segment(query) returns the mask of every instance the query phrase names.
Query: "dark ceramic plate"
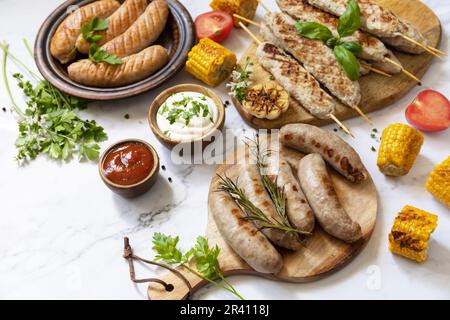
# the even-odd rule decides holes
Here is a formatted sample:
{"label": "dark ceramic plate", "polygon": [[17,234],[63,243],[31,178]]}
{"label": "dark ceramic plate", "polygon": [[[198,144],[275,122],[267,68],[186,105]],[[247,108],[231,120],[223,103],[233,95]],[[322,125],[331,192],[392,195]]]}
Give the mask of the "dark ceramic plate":
{"label": "dark ceramic plate", "polygon": [[165,47],[169,53],[169,63],[156,73],[145,79],[133,84],[111,88],[101,88],[82,85],[73,81],[68,77],[67,70],[67,65],[62,65],[50,55],[50,41],[55,31],[59,25],[73,6],[83,6],[94,1],[92,0],[69,0],[64,3],[55,10],[50,15],[45,21],[38,32],[35,44],[35,56],[37,67],[44,78],[61,91],[76,97],[92,100],[114,100],[137,95],[155,88],[159,86],[176,75],[184,66],[189,51],[195,43],[195,30],[192,18],[184,6],[179,2],[175,0],[166,0],[170,9],[170,13],[166,27],[162,34],[155,44],[159,44]]}

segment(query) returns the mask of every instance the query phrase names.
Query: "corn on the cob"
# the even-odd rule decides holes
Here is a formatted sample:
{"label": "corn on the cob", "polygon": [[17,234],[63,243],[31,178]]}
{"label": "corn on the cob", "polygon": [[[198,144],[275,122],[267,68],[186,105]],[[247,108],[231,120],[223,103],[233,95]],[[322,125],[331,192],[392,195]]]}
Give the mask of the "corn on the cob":
{"label": "corn on the cob", "polygon": [[437,226],[438,217],[435,215],[411,206],[405,206],[395,219],[391,232],[389,235],[389,249],[394,253],[416,261],[417,262],[423,262],[427,259],[428,253],[428,243],[431,234]]}
{"label": "corn on the cob", "polygon": [[389,126],[383,131],[381,144],[378,157],[377,165],[382,173],[389,176],[402,176],[407,174],[410,170],[416,158],[419,153],[424,140],[423,136],[419,131],[407,125],[398,123]]}
{"label": "corn on the cob", "polygon": [[[209,5],[215,10],[221,10],[229,13],[230,15],[237,14],[251,20],[254,18],[258,4],[258,0],[213,0]],[[235,27],[240,27],[238,22],[241,22],[247,25],[247,23],[237,18],[233,17]]]}
{"label": "corn on the cob", "polygon": [[213,86],[217,85],[229,77],[237,61],[235,54],[224,47],[208,38],[205,38],[200,40],[198,44],[194,46],[188,55],[188,59],[186,63],[186,70],[194,76],[209,85]]}
{"label": "corn on the cob", "polygon": [[450,155],[446,160],[437,166],[435,168],[430,175],[428,180],[426,183],[426,189],[438,199],[450,208]]}

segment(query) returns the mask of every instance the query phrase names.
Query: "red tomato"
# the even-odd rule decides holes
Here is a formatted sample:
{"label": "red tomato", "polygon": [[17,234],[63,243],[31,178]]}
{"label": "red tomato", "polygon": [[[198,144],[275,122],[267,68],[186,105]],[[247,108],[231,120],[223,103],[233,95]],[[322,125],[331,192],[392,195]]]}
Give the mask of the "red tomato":
{"label": "red tomato", "polygon": [[408,122],[418,129],[424,131],[442,131],[450,127],[450,103],[446,97],[437,91],[431,90],[425,90],[418,94],[413,103],[407,107],[405,114]]}
{"label": "red tomato", "polygon": [[231,15],[226,12],[218,10],[214,10],[200,15],[196,18],[195,23],[196,31],[197,35],[197,39],[208,38],[214,41],[219,43],[225,41],[229,36],[232,30],[233,26],[233,19]]}

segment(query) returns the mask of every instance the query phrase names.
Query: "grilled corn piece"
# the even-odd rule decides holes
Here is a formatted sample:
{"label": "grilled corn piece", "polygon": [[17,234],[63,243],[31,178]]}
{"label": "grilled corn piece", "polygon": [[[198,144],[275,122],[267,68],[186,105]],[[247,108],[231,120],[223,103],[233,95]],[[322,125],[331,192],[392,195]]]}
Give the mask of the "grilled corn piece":
{"label": "grilled corn piece", "polygon": [[270,82],[264,85],[258,84],[248,89],[242,104],[245,110],[258,118],[272,120],[277,118],[289,108],[289,96],[288,92],[275,82]]}
{"label": "grilled corn piece", "polygon": [[416,158],[419,153],[424,140],[423,136],[419,131],[407,125],[398,123],[389,126],[383,131],[381,144],[378,157],[377,165],[382,173],[389,176],[402,176],[407,174],[410,170]]}
{"label": "grilled corn piece", "polygon": [[426,183],[426,189],[438,199],[450,208],[450,155],[446,160],[437,166],[435,168],[430,175],[428,180]]}
{"label": "grilled corn piece", "polygon": [[231,73],[237,61],[235,54],[219,44],[207,38],[205,38],[200,40],[198,44],[194,46],[188,55],[188,59],[186,63],[186,70],[194,76],[207,84],[211,86],[216,86],[230,76]]}
{"label": "grilled corn piece", "polygon": [[405,206],[395,219],[391,232],[389,235],[389,249],[394,253],[416,261],[417,262],[423,262],[427,259],[428,253],[428,243],[431,234],[437,226],[438,217],[435,215],[411,206]]}
{"label": "grilled corn piece", "polygon": [[234,22],[235,27],[239,27],[239,21],[247,25],[248,23],[234,17],[233,14],[237,14],[251,20],[254,18],[258,4],[258,0],[213,0],[209,5],[215,10],[221,10],[227,12],[233,16]]}

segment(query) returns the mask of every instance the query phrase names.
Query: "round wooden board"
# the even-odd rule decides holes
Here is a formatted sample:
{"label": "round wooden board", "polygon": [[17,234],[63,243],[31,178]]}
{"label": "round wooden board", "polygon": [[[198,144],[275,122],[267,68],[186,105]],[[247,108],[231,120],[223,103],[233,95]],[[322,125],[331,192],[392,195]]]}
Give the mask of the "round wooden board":
{"label": "round wooden board", "polygon": [[[394,75],[390,78],[373,73],[362,77],[360,81],[362,97],[360,107],[366,114],[384,108],[397,101],[418,84],[403,74]],[[403,1],[399,0],[377,0],[379,4],[391,10],[400,17],[416,26],[428,40],[430,45],[437,48],[441,38],[441,27],[439,19],[431,9],[418,0]],[[306,123],[319,126],[333,123],[332,119],[318,119],[309,114],[298,102],[291,98],[290,108],[276,120],[259,119],[246,112],[234,98],[233,103],[245,121],[251,126],[258,129],[275,129],[289,123]],[[433,61],[433,56],[427,53],[419,55],[411,55],[394,51],[404,67],[421,79]],[[244,64],[248,56],[254,64],[254,71],[251,79],[253,83],[265,83],[271,75],[258,64],[255,54],[257,45],[253,42],[240,59],[240,65]],[[337,106],[336,115],[341,120],[358,117],[358,113],[341,104]]]}
{"label": "round wooden board", "polygon": [[109,88],[102,88],[82,85],[75,82],[70,79],[67,72],[67,65],[62,65],[50,55],[50,43],[52,36],[71,8],[87,5],[96,0],[68,0],[52,12],[42,25],[37,35],[34,48],[36,64],[43,77],[54,86],[64,93],[77,97],[89,100],[115,100],[134,96],[148,91],[161,85],[176,75],[184,66],[188,53],[195,43],[195,30],[193,20],[186,8],[178,0],[166,0],[170,10],[170,14],[165,29],[159,38],[155,43],[161,45],[167,49],[169,53],[169,62],[161,69],[149,77],[138,82],[124,86]]}
{"label": "round wooden board", "polygon": [[[308,239],[303,249],[297,252],[281,250],[284,262],[284,267],[278,275],[270,275],[258,273],[247,264],[230,248],[221,235],[213,218],[213,214],[209,208],[208,222],[206,234],[210,245],[218,245],[221,250],[219,258],[221,269],[226,276],[241,274],[249,274],[286,282],[302,283],[320,279],[343,267],[353,259],[365,247],[371,236],[375,226],[377,214],[377,192],[371,176],[364,182],[359,184],[354,184],[348,181],[330,167],[330,172],[336,191],[343,206],[350,216],[361,225],[363,237],[359,242],[352,244],[347,244],[325,233],[318,225],[312,237]],[[171,273],[167,273],[161,279],[174,285],[175,289],[171,292],[167,292],[158,285],[150,285],[148,291],[148,298],[158,300],[171,300],[186,299],[189,295],[188,289],[181,279]],[[273,144],[269,147],[276,155],[276,151],[288,161],[295,171],[299,160],[303,157],[303,154],[289,148],[281,147],[281,150],[277,150],[277,144]],[[204,286],[206,282],[182,268],[177,269],[191,282],[194,292]],[[229,177],[238,177],[235,164],[224,164],[217,169],[216,174],[222,174],[226,172]],[[243,148],[236,151],[230,159],[242,160],[248,157],[248,150]],[[209,196],[217,189],[218,177],[214,176],[210,185]],[[264,138],[262,144],[267,143]]]}

